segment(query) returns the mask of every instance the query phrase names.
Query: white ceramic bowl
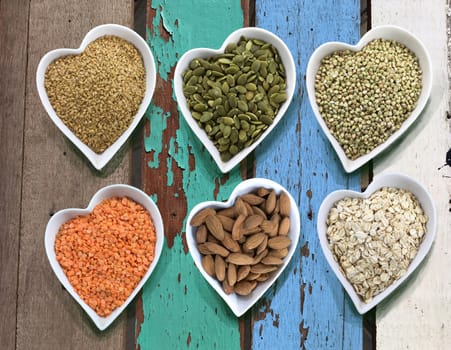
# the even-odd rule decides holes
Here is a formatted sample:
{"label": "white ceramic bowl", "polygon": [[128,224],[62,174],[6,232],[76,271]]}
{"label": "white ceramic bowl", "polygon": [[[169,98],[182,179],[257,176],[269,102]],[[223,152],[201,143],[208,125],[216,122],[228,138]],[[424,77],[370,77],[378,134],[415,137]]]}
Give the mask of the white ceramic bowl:
{"label": "white ceramic bowl", "polygon": [[[300,217],[297,205],[293,198],[286,189],[279,184],[267,179],[259,178],[253,178],[242,182],[235,188],[226,202],[209,201],[200,203],[192,209],[187,219],[186,230],[186,235],[188,247],[191,255],[196,265],[206,280],[216,291],[227,304],[236,316],[241,316],[258,301],[258,300],[269,288],[279,276],[289,263],[296,249],[300,233]],[[280,268],[274,272],[272,276],[267,281],[259,283],[249,296],[241,296],[234,293],[228,295],[223,291],[221,283],[207,273],[202,266],[202,257],[198,250],[195,235],[198,229],[189,224],[194,215],[204,208],[211,207],[217,209],[221,209],[231,207],[234,203],[236,198],[243,195],[254,191],[261,187],[270,189],[274,189],[278,195],[283,191],[287,193],[290,199],[291,212],[290,215],[290,230],[288,235],[292,242],[289,248],[289,252]]]}
{"label": "white ceramic bowl", "polygon": [[[435,238],[437,221],[436,209],[432,198],[426,189],[419,183],[410,177],[402,174],[386,174],[375,177],[373,181],[363,193],[347,190],[340,190],[330,193],[323,201],[319,209],[317,223],[318,235],[323,252],[330,266],[350,297],[359,313],[363,314],[370,310],[386,298],[410,276],[423,260],[429,251]],[[366,303],[359,297],[350,283],[343,274],[330,249],[326,233],[327,228],[326,221],[330,210],[336,202],[346,197],[363,198],[368,198],[371,194],[385,186],[406,189],[415,195],[422,207],[424,212],[429,217],[426,227],[427,231],[415,258],[411,261],[406,274],[389,286],[379,294],[375,296],[370,302]]]}
{"label": "white ceramic bowl", "polygon": [[[164,242],[164,228],[161,216],[157,206],[147,194],[140,190],[131,186],[118,184],[108,186],[101,189],[93,196],[87,208],[83,209],[75,208],[64,209],[54,214],[47,224],[45,235],[45,246],[47,257],[54,272],[63,286],[86,312],[100,330],[106,329],[120,314],[128,305],[149,278],[158,262],[160,257]],[[115,197],[123,197],[125,196],[142,205],[150,214],[154,224],[157,238],[155,247],[154,258],[148,270],[132,293],[122,305],[114,310],[109,316],[105,317],[100,316],[80,298],[70,283],[56,258],[54,247],[56,236],[62,224],[79,215],[83,216],[91,213],[95,206],[105,199]]]}
{"label": "white ceramic bowl", "polygon": [[[432,84],[432,69],[430,57],[425,47],[418,38],[406,30],[396,26],[390,25],[386,25],[377,27],[366,33],[356,45],[351,45],[340,42],[329,42],[322,45],[317,48],[312,55],[308,63],[306,74],[306,83],[310,104],[317,120],[336,152],[346,172],[353,172],[386,149],[408,129],[418,117],[425,106],[430,95]],[[352,51],[359,51],[371,41],[378,38],[382,38],[388,40],[394,40],[404,45],[408,48],[417,56],[423,74],[422,79],[422,90],[416,106],[409,117],[396,132],[391,135],[386,141],[375,148],[370,152],[354,160],[347,157],[344,151],[335,138],[330,132],[318,109],[315,96],[315,76],[323,58],[328,56],[336,51],[348,49]]]}
{"label": "white ceramic bowl", "polygon": [[[175,70],[174,79],[174,89],[179,107],[186,121],[192,130],[208,151],[222,172],[227,173],[238,164],[263,141],[266,136],[274,129],[285,113],[289,106],[294,93],[296,78],[296,72],[293,58],[289,49],[283,41],[274,34],[264,29],[253,27],[245,27],[237,30],[231,33],[225,40],[222,46],[217,50],[206,48],[198,48],[187,51],[179,60]],[[224,50],[229,43],[237,43],[240,39],[242,35],[247,38],[258,39],[270,43],[277,49],[286,71],[287,99],[280,108],[273,122],[257,141],[248,147],[242,150],[226,162],[222,161],[219,152],[212,141],[208,137],[204,130],[198,126],[197,122],[192,116],[183,92],[183,82],[182,73],[189,67],[189,63],[195,58],[207,58],[224,52]]]}
{"label": "white ceramic bowl", "polygon": [[[139,123],[151,101],[155,89],[156,77],[156,72],[154,58],[147,43],[135,32],[127,27],[115,24],[104,24],[94,28],[87,33],[78,49],[74,49],[64,48],[53,50],[43,56],[38,65],[36,76],[37,90],[42,103],[46,111],[54,123],[60,130],[86,157],[96,169],[101,170],[113,157],[117,153]],[[91,42],[105,35],[112,35],[120,37],[134,45],[141,54],[146,72],[146,91],[142,102],[132,122],[126,131],[109,147],[101,154],[96,153],[79,139],[60,119],[51,105],[44,85],[45,75],[48,65],[57,59],[63,56],[80,54]]]}

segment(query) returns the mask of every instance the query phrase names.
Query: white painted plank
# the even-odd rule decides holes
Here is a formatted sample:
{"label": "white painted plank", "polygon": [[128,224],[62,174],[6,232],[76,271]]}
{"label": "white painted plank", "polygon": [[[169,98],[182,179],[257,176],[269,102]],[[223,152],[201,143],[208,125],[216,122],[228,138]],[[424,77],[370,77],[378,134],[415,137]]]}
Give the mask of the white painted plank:
{"label": "white painted plank", "polygon": [[451,176],[451,167],[437,170],[445,161],[446,152],[451,146],[450,120],[446,118],[449,101],[447,63],[447,3],[443,0],[402,0],[398,1],[386,0],[372,0],[372,27],[384,24],[392,24],[401,26],[417,35],[427,48],[431,56],[433,67],[434,81],[431,98],[419,121],[409,131],[406,137],[373,163],[375,175],[385,172],[401,172],[412,176],[427,186],[433,197],[438,211],[438,229],[436,241],[428,258],[420,267],[419,271],[393,296],[377,308],[376,324],[377,330],[377,349],[449,349],[451,342],[451,274],[447,272],[451,266],[451,214],[449,210],[449,201],[451,197],[451,179],[444,176]]}

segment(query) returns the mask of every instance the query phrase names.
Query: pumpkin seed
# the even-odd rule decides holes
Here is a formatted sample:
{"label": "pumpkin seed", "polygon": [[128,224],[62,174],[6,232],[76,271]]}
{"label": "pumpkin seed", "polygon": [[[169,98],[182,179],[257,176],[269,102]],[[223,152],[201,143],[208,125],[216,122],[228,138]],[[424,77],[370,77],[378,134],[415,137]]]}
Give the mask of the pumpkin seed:
{"label": "pumpkin seed", "polygon": [[[255,39],[249,39],[242,37],[238,42],[227,45],[224,53],[204,59],[196,58],[191,61],[188,68],[183,74],[183,91],[193,116],[215,145],[224,161],[229,159],[243,149],[253,144],[263,133],[267,126],[271,125],[281,106],[287,99],[286,89],[285,70],[277,51],[271,44]],[[216,135],[215,126],[227,125],[232,128],[221,128],[222,135]],[[264,125],[259,128],[252,128],[248,123],[252,120],[257,125]],[[255,118],[250,120],[242,116],[252,112]],[[231,145],[224,141],[222,137],[231,139]],[[232,124],[232,119],[216,118],[219,117],[235,117]],[[193,114],[199,113],[210,112],[204,115]]]}

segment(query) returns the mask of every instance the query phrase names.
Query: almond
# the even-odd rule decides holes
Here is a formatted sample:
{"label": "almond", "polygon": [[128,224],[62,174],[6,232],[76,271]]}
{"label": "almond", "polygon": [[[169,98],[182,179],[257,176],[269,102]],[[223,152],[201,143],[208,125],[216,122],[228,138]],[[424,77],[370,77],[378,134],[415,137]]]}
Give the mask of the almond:
{"label": "almond", "polygon": [[222,283],[222,287],[224,291],[227,295],[232,294],[234,291],[234,289],[232,285],[231,287],[229,283],[228,283],[227,279],[224,279]]}
{"label": "almond", "polygon": [[207,230],[206,226],[202,224],[202,225],[199,226],[196,232],[196,240],[198,244],[203,243],[207,240]]}
{"label": "almond", "polygon": [[252,210],[255,215],[259,215],[265,218],[267,217],[266,214],[260,207],[256,206],[252,206]]}
{"label": "almond", "polygon": [[288,217],[284,217],[281,221],[279,225],[278,232],[279,235],[288,235],[290,228],[290,218]]}
{"label": "almond", "polygon": [[254,282],[244,281],[240,281],[235,284],[234,289],[235,293],[236,293],[243,296],[248,295],[249,295],[256,286],[257,284],[257,282],[253,281]]}
{"label": "almond", "polygon": [[266,265],[261,263],[254,265],[251,266],[251,273],[262,274],[271,272],[277,269],[277,266]]}
{"label": "almond", "polygon": [[257,190],[257,195],[261,197],[266,197],[270,192],[270,190],[262,187]]}
{"label": "almond", "polygon": [[265,220],[261,223],[260,227],[263,231],[264,232],[271,237],[277,235],[278,231],[278,224],[275,222],[269,220]]}
{"label": "almond", "polygon": [[253,206],[255,205],[259,205],[264,202],[264,198],[261,197],[261,196],[250,193],[241,196],[241,199],[246,202]]}
{"label": "almond", "polygon": [[230,207],[218,211],[217,214],[220,215],[232,218],[234,218],[236,217],[235,213],[235,209],[234,207]]}
{"label": "almond", "polygon": [[239,267],[238,266],[237,275],[237,281],[241,281],[241,280],[245,279],[250,272],[250,265],[244,265]]}
{"label": "almond", "polygon": [[273,237],[268,240],[268,247],[272,248],[273,249],[281,249],[286,248],[291,245],[291,240],[289,237],[285,236],[275,236],[277,237]]}
{"label": "almond", "polygon": [[216,278],[220,281],[222,281],[225,279],[226,267],[224,259],[219,255],[216,255],[214,261],[214,266]]}
{"label": "almond", "polygon": [[216,215],[208,215],[205,220],[206,225],[208,229],[214,237],[221,241],[224,239],[224,232],[222,223]]}
{"label": "almond", "polygon": [[205,255],[210,254],[214,254],[219,255],[223,257],[227,257],[230,253],[227,249],[220,245],[216,243],[210,242],[205,242],[205,243],[198,245],[198,248],[201,253]]}
{"label": "almond", "polygon": [[234,205],[235,215],[238,216],[243,215],[246,217],[248,214],[246,205],[245,205],[243,200],[241,198],[237,198],[237,199]]}
{"label": "almond", "polygon": [[239,243],[232,238],[231,234],[225,232],[224,240],[222,242],[223,246],[229,250],[231,252],[240,252],[241,250]]}
{"label": "almond", "polygon": [[262,243],[265,238],[266,237],[267,237],[265,233],[257,233],[248,237],[245,243],[244,242],[243,248],[250,250],[252,250],[256,248]]}
{"label": "almond", "polygon": [[244,222],[244,228],[247,229],[253,229],[257,227],[263,222],[264,219],[265,218],[259,215],[249,215]]}
{"label": "almond", "polygon": [[268,249],[265,249],[254,257],[254,264],[256,264],[260,262],[263,258],[267,256],[269,252]]}
{"label": "almond", "polygon": [[253,263],[254,259],[248,255],[241,253],[230,253],[227,258],[227,262],[232,263],[236,265],[249,265]]}
{"label": "almond", "polygon": [[202,259],[202,265],[204,269],[210,276],[215,277],[214,259],[213,258],[211,255],[205,255]]}
{"label": "almond", "polygon": [[239,241],[242,236],[242,232],[241,231],[242,225],[246,217],[245,215],[239,215],[235,221],[235,222],[232,229],[232,238],[237,241]]}
{"label": "almond", "polygon": [[250,272],[246,278],[245,280],[248,281],[252,281],[256,280],[261,276],[259,275],[261,274],[257,273]]}
{"label": "almond", "polygon": [[235,221],[234,219],[223,215],[217,214],[216,216],[221,222],[223,226],[223,229],[229,232],[231,232]]}
{"label": "almond", "polygon": [[251,228],[242,228],[240,232],[241,232],[242,235],[251,235],[257,233],[263,232],[261,228],[258,225],[257,227]]}
{"label": "almond", "polygon": [[258,255],[267,248],[268,237],[266,235],[264,239],[261,243],[257,248],[256,250],[256,254]]}
{"label": "almond", "polygon": [[288,195],[284,192],[283,191],[280,195],[279,199],[280,213],[282,216],[286,217],[290,216],[290,200]]}
{"label": "almond", "polygon": [[279,265],[283,264],[283,260],[280,258],[273,256],[269,255],[271,256],[267,256],[262,259],[261,262],[262,263],[266,265]]}
{"label": "almond", "polygon": [[237,281],[237,272],[236,265],[232,264],[229,264],[227,270],[227,279],[228,283],[230,286],[234,286]]}
{"label": "almond", "polygon": [[255,280],[258,282],[263,282],[267,280],[271,275],[270,273],[265,273],[267,274],[260,274],[258,278]]}
{"label": "almond", "polygon": [[284,248],[279,250],[271,249],[268,255],[271,256],[273,256],[281,259],[285,258],[288,254],[288,252],[289,252],[287,248]]}
{"label": "almond", "polygon": [[273,212],[276,206],[276,194],[274,190],[272,190],[269,194],[267,200],[266,198],[265,207],[265,211],[267,215],[271,215]]}
{"label": "almond", "polygon": [[196,213],[198,214],[194,215],[189,224],[196,227],[202,225],[205,221],[207,217],[207,216],[216,214],[216,211],[212,208],[206,208]]}

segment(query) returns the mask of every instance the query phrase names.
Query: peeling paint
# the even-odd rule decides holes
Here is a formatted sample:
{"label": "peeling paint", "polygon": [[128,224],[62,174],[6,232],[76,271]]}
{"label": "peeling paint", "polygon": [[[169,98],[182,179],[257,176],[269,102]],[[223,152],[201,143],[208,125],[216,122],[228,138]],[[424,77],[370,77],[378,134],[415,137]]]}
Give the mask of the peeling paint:
{"label": "peeling paint", "polygon": [[[240,349],[240,337],[237,319],[226,305],[202,277],[188,252],[184,230],[186,217],[192,207],[201,201],[214,199],[223,200],[242,179],[238,168],[225,177],[221,174],[207,152],[196,138],[177,109],[172,83],[175,65],[183,53],[194,47],[219,47],[228,34],[242,25],[243,19],[239,1],[229,2],[205,0],[193,2],[179,0],[147,2],[151,15],[148,19],[147,40],[157,62],[157,87],[152,104],[146,116],[149,124],[148,133],[145,137],[145,147],[148,167],[144,172],[145,192],[158,194],[158,204],[164,220],[166,241],[160,260],[152,276],[143,289],[143,318],[137,344],[142,348],[179,349],[188,348],[216,348],[221,338],[221,345],[228,349]],[[215,181],[219,184],[215,192]]]}

